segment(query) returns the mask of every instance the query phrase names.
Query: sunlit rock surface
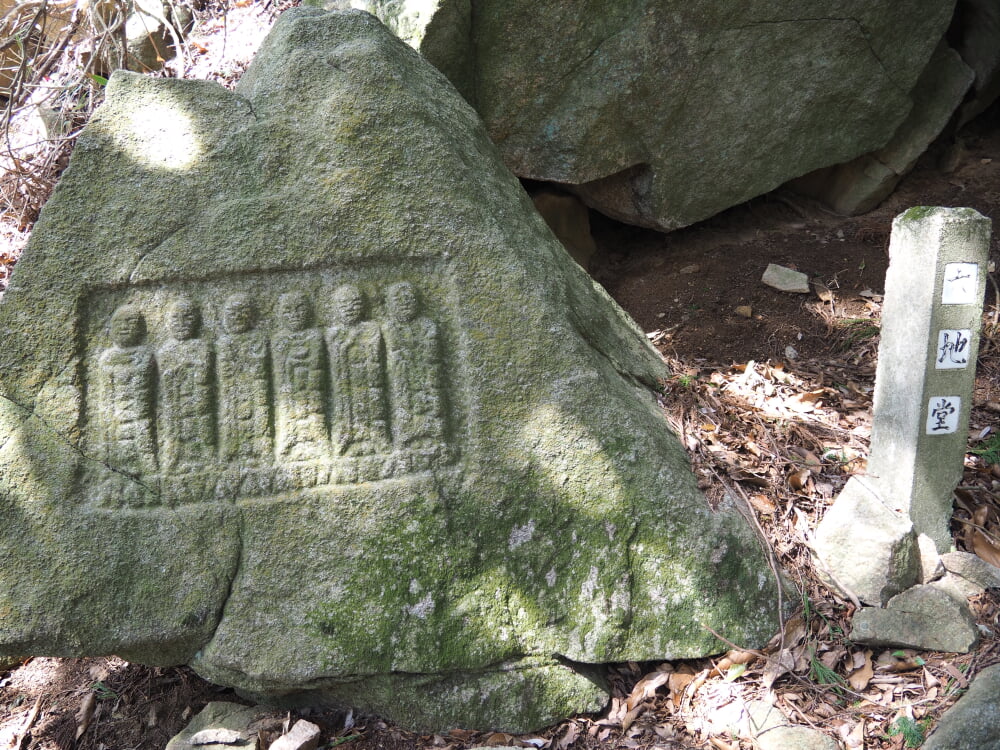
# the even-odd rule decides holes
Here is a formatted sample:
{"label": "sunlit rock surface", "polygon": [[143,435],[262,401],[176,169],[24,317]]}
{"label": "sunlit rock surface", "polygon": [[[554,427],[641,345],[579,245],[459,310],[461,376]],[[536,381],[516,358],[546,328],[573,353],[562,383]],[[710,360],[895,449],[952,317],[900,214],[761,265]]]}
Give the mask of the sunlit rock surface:
{"label": "sunlit rock surface", "polygon": [[481,116],[510,169],[518,176],[568,185],[594,208],[621,221],[664,230],[690,225],[819,168],[842,163],[887,146],[922,94],[917,83],[953,16],[954,0],[849,0],[835,4],[813,0],[792,3],[770,0],[734,3],[726,0],[594,0],[585,4],[562,0],[328,0],[327,4],[361,7],[375,12],[448,76]]}
{"label": "sunlit rock surface", "polygon": [[189,663],[209,679],[260,697],[349,703],[423,730],[460,726],[524,731],[603,704],[605,696],[590,663],[700,656],[728,648],[711,631],[749,648],[763,643],[776,629],[776,587],[756,539],[732,507],[709,508],[653,397],[664,367],[639,330],[567,255],[502,162],[475,115],[441,75],[367,14],[296,10],[284,14],[234,94],[213,84],[117,74],[18,265],[0,311],[0,654],[114,654],[150,664]]}

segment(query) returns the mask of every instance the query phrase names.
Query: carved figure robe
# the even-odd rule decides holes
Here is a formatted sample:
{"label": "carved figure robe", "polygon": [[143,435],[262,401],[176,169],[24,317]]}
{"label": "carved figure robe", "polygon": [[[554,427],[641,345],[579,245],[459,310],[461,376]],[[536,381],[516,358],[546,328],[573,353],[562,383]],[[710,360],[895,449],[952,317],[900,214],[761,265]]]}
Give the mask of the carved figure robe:
{"label": "carved figure robe", "polygon": [[212,370],[212,353],[207,343],[199,339],[171,340],[160,348],[157,355],[160,372],[160,397],[161,407],[159,424],[161,465],[165,471],[179,473],[207,468],[213,460],[215,442]]}
{"label": "carved figure robe", "polygon": [[157,468],[154,429],[154,407],[153,398],[154,364],[151,352],[148,346],[122,347],[112,346],[101,354],[98,366],[99,392],[98,403],[104,458],[113,469],[135,476],[155,474]]}
{"label": "carved figure robe", "polygon": [[276,416],[276,442],[279,457],[289,460],[305,460],[325,457],[329,451],[325,413],[324,383],[326,372],[322,337],[318,330],[312,328],[298,331],[285,331],[275,335],[272,342],[275,376]]}
{"label": "carved figure robe", "polygon": [[377,324],[372,322],[360,322],[352,325],[336,326],[327,329],[327,342],[330,358],[333,411],[333,440],[340,453],[347,455],[365,455],[388,452],[389,442],[382,334]]}
{"label": "carved figure robe", "polygon": [[271,426],[269,345],[266,335],[260,330],[220,337],[218,342],[219,414],[219,438],[223,460],[253,463],[271,460],[273,453]]}
{"label": "carved figure robe", "polygon": [[440,357],[438,349],[437,325],[427,317],[419,317],[409,322],[393,322],[386,330],[386,339],[393,434],[396,445],[402,447],[430,447],[443,441],[444,427]]}

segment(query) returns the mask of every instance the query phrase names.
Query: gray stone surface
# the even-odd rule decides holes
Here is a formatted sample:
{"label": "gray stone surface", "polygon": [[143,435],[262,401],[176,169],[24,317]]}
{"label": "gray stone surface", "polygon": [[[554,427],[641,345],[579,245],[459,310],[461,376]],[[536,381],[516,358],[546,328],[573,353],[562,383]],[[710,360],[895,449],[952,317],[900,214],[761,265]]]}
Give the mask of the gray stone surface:
{"label": "gray stone surface", "polygon": [[957,551],[941,554],[941,561],[947,571],[965,579],[984,590],[989,587],[1000,587],[1000,569],[994,566],[972,553]]}
{"label": "gray stone surface", "polygon": [[834,14],[826,2],[671,2],[602,0],[588,3],[584,14],[569,0],[400,0],[349,0],[380,15],[449,77],[479,112],[509,167],[519,176],[570,185],[594,208],[623,221],[668,230],[693,223],[816,169],[841,163],[884,147],[913,108],[915,85],[952,17],[953,0],[855,0],[839,3]]}
{"label": "gray stone surface", "polygon": [[979,630],[965,602],[956,599],[933,585],[917,585],[892,598],[885,609],[863,608],[854,614],[850,638],[856,642],[876,646],[894,646],[945,652],[968,653],[978,644]]}
{"label": "gray stone surface", "polygon": [[[193,747],[197,747],[201,750],[257,750],[259,745],[257,732],[253,724],[267,712],[258,707],[251,707],[230,702],[216,701],[208,704],[193,718],[185,728],[168,742],[165,750],[189,750]],[[218,738],[217,742],[207,742],[213,734]]]}
{"label": "gray stone surface", "polygon": [[950,709],[942,716],[937,726],[922,746],[923,750],[1000,750],[1000,664],[983,669],[973,680],[967,693]]}
{"label": "gray stone surface", "polygon": [[928,583],[938,580],[946,573],[946,569],[937,550],[936,545],[932,539],[925,534],[920,534],[917,539],[920,558],[921,573],[919,578],[920,583]]}
{"label": "gray stone surface", "polygon": [[[939,552],[947,552],[953,544],[948,524],[952,514],[952,491],[961,477],[978,348],[991,222],[973,209],[916,207],[893,220],[873,406],[872,448],[867,473],[879,495],[911,518],[918,534],[926,534],[934,541]],[[961,291],[963,303],[945,302],[945,295]],[[957,275],[965,278],[952,282]]]}
{"label": "gray stone surface", "polygon": [[1000,570],[973,554],[965,552],[950,552],[941,556],[941,560],[946,570],[946,574],[932,585],[959,599],[963,599],[983,593],[987,587],[1000,587]]}
{"label": "gray stone surface", "polygon": [[759,735],[755,738],[757,747],[761,750],[840,750],[841,746],[836,741],[819,730],[801,726],[785,726],[774,728]]}
{"label": "gray stone surface", "polygon": [[0,654],[107,654],[153,664],[189,663],[208,679],[275,701],[348,703],[416,728],[476,727],[523,731],[602,706],[606,693],[581,663],[694,657],[718,650],[713,630],[749,647],[765,643],[777,628],[776,587],[754,535],[732,505],[710,509],[652,394],[667,370],[644,336],[561,248],[469,109],[443,77],[369,15],[296,9],[283,15],[234,93],[214,84],[117,74],[46,208],[0,306]]}
{"label": "gray stone surface", "polygon": [[984,588],[962,577],[950,572],[946,572],[944,576],[932,583],[931,585],[956,599],[965,600],[972,596],[980,594],[984,591]]}
{"label": "gray stone surface", "polygon": [[757,700],[746,703],[746,709],[748,716],[748,735],[753,738],[776,728],[791,726],[791,723],[787,717],[779,708],[764,701]]}
{"label": "gray stone surface", "polygon": [[321,732],[319,726],[304,720],[297,720],[288,733],[281,736],[271,744],[268,750],[313,750],[317,748]]}
{"label": "gray stone surface", "polygon": [[848,216],[869,212],[890,195],[904,175],[911,170],[920,156],[943,130],[961,103],[974,78],[973,72],[954,51],[941,43],[913,90],[913,107],[888,143],[879,150],[843,164],[822,169],[789,184],[792,188],[823,201],[835,211]]}
{"label": "gray stone surface", "polygon": [[919,581],[921,572],[919,547],[912,523],[901,513],[887,506],[871,486],[867,478],[852,477],[823,518],[816,531],[814,543],[818,572],[831,587],[852,593],[865,603],[882,606],[892,597]]}
{"label": "gray stone surface", "polygon": [[810,289],[807,274],[771,262],[766,268],[762,277],[762,282],[780,291],[796,293],[809,293]]}

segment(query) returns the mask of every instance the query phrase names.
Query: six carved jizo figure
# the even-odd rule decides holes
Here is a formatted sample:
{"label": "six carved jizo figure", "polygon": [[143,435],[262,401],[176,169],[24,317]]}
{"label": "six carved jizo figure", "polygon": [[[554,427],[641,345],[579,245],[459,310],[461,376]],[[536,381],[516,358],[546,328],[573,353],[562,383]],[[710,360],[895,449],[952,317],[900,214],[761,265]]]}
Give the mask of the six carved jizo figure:
{"label": "six carved jizo figure", "polygon": [[[364,292],[354,284],[341,284],[332,294],[331,321],[325,330],[317,325],[313,303],[303,291],[289,291],[278,297],[274,319],[268,327],[250,295],[238,292],[222,299],[216,338],[204,330],[202,310],[189,296],[176,297],[167,309],[157,349],[148,342],[147,317],[135,303],[121,304],[110,317],[110,345],[97,357],[96,407],[101,458],[113,470],[142,479],[189,474],[219,468],[260,468],[311,462],[347,462],[368,457],[444,451],[445,422],[438,326],[420,313],[418,295],[410,282],[398,282],[384,290],[386,312],[382,320],[368,319]],[[419,461],[399,459],[388,474],[402,474],[424,468]],[[336,471],[310,484],[340,481]]]}

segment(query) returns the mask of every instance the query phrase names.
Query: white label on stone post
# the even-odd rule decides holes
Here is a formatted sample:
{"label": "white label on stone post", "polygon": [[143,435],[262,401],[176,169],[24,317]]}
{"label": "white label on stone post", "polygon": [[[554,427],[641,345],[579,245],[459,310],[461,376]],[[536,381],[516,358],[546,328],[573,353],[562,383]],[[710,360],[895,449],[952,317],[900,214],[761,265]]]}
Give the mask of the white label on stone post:
{"label": "white label on stone post", "polygon": [[971,304],[977,302],[977,294],[979,289],[978,268],[978,263],[947,263],[945,267],[942,292],[941,303],[946,305],[961,304]]}
{"label": "white label on stone post", "polygon": [[935,369],[965,369],[969,363],[970,346],[972,333],[971,329],[943,329],[938,332],[937,354],[935,362]]}
{"label": "white label on stone post", "polygon": [[955,433],[958,427],[961,410],[961,396],[937,396],[931,398],[928,403],[928,414],[926,424],[926,434],[931,435],[946,435]]}

